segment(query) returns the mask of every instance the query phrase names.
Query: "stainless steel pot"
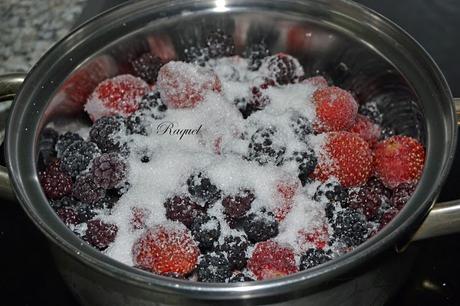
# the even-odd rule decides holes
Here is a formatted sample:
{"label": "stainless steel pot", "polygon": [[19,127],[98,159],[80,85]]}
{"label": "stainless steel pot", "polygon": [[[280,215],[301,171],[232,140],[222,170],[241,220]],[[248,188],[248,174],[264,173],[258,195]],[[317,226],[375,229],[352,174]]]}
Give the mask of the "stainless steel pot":
{"label": "stainless steel pot", "polygon": [[[251,305],[271,304],[280,305],[381,305],[403,282],[409,270],[413,250],[403,251],[408,243],[415,240],[460,231],[460,201],[436,203],[436,198],[450,168],[455,151],[457,126],[454,102],[445,79],[429,55],[404,31],[377,13],[350,1],[317,0],[303,1],[222,0],[182,1],[140,1],[127,4],[99,16],[80,27],[57,44],[42,58],[27,76],[18,92],[16,87],[22,80],[20,75],[5,76],[0,80],[2,97],[16,94],[6,136],[6,151],[9,176],[1,168],[0,189],[2,197],[11,195],[9,181],[17,198],[30,218],[49,239],[58,266],[67,283],[84,305]],[[427,158],[424,173],[414,195],[397,217],[383,230],[353,251],[321,266],[283,278],[267,281],[237,284],[206,284],[161,277],[126,266],[107,257],[82,242],[55,215],[41,189],[36,174],[37,140],[43,127],[50,122],[59,125],[80,119],[78,99],[69,94],[68,88],[80,84],[74,80],[87,77],[87,70],[96,70],[100,79],[127,72],[126,58],[149,50],[163,57],[181,57],[185,47],[202,39],[209,31],[218,28],[234,34],[239,53],[249,44],[264,39],[273,51],[287,51],[299,58],[309,74],[320,72],[332,78],[336,84],[354,91],[360,100],[375,100],[386,109],[384,125],[402,133],[420,137],[427,147]],[[90,84],[99,81],[97,77],[86,82]]]}

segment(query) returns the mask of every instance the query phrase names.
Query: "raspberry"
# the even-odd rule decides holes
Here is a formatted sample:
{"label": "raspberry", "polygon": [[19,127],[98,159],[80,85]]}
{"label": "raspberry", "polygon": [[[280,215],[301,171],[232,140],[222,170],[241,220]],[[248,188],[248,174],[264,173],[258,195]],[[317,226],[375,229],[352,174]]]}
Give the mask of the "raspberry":
{"label": "raspberry", "polygon": [[77,177],[73,187],[72,194],[75,198],[91,205],[102,199],[105,195],[105,190],[94,182],[93,178],[91,174],[88,174]]}
{"label": "raspberry", "polygon": [[316,266],[324,263],[332,259],[332,258],[328,253],[321,249],[318,249],[310,248],[301,256],[300,261],[299,269],[302,271]]}
{"label": "raspberry", "polygon": [[323,152],[319,157],[318,164],[314,173],[315,177],[323,181],[333,177],[337,178],[343,187],[350,187],[362,185],[366,182],[372,170],[372,153],[369,147],[368,143],[355,134],[347,132],[333,132],[326,135],[326,141],[323,147]]}
{"label": "raspberry", "polygon": [[345,209],[337,212],[335,219],[332,223],[333,232],[333,236],[338,239],[342,242],[348,247],[357,246],[364,242],[367,238],[369,234],[369,229],[365,217],[360,213],[350,208]]}
{"label": "raspberry", "polygon": [[292,158],[298,166],[299,173],[298,177],[304,187],[310,180],[310,176],[316,168],[317,164],[317,160],[314,150],[310,148],[302,152],[294,151]]}
{"label": "raspberry", "polygon": [[89,134],[90,140],[98,145],[102,152],[116,152],[120,151],[121,147],[119,136],[124,134],[125,130],[125,121],[123,117],[117,115],[117,116],[102,117],[95,121],[90,130]]}
{"label": "raspberry", "polygon": [[291,120],[290,125],[292,129],[297,136],[300,141],[307,142],[307,136],[313,133],[313,127],[311,122],[305,117],[297,113],[292,116]]}
{"label": "raspberry", "polygon": [[114,188],[118,185],[124,180],[126,176],[127,166],[124,160],[116,153],[104,153],[94,159],[91,168],[91,172],[93,176],[94,181],[96,185],[106,189]]}
{"label": "raspberry", "polygon": [[198,281],[204,282],[223,283],[231,276],[231,272],[230,265],[227,259],[223,253],[219,252],[214,252],[212,253],[203,255],[198,265],[197,270]]}
{"label": "raspberry", "polygon": [[219,250],[225,253],[230,265],[231,270],[241,270],[246,267],[247,260],[246,251],[247,253],[248,243],[246,236],[226,236],[222,245],[220,245]]}
{"label": "raspberry", "polygon": [[132,225],[133,229],[142,229],[146,227],[146,222],[148,218],[151,213],[148,209],[144,208],[134,207],[131,210],[132,213],[130,223]]}
{"label": "raspberry", "polygon": [[273,241],[267,241],[263,242],[257,243],[251,257],[248,261],[248,269],[254,274],[258,280],[265,280],[285,276],[294,273],[298,271],[295,260],[293,250],[288,247],[284,247]]}
{"label": "raspberry", "polygon": [[78,134],[70,132],[66,132],[65,134],[59,136],[55,146],[57,154],[58,157],[61,158],[63,153],[67,148],[69,146],[75,142],[79,141],[83,141],[83,138]]}
{"label": "raspberry", "polygon": [[279,231],[278,227],[278,223],[275,218],[274,214],[263,209],[257,212],[249,214],[245,219],[243,223],[243,228],[249,240],[254,243],[267,240],[274,237],[278,235]]}
{"label": "raspberry", "polygon": [[316,90],[312,96],[316,106],[316,117],[315,128],[318,132],[337,131],[347,130],[354,124],[357,113],[358,106],[352,95],[348,92],[338,87],[328,87]]}
{"label": "raspberry", "polygon": [[254,281],[254,279],[244,274],[244,273],[239,272],[235,274],[229,279],[229,283],[236,283],[243,282]]}
{"label": "raspberry", "polygon": [[167,107],[161,99],[160,94],[158,91],[154,91],[147,94],[143,97],[139,105],[139,110],[147,112],[151,115],[152,118],[156,119],[160,119],[164,118],[166,114],[165,113],[167,109]]}
{"label": "raspberry", "polygon": [[382,124],[383,118],[383,116],[375,102],[370,102],[363,104],[359,105],[358,112],[360,114],[371,120],[373,122],[377,124]]}
{"label": "raspberry", "polygon": [[373,178],[364,185],[360,187],[355,188],[351,188],[349,194],[349,206],[354,209],[359,211],[365,216],[367,220],[373,220],[376,218],[380,208],[383,204],[389,202],[390,191],[377,179]]}
{"label": "raspberry", "polygon": [[397,210],[401,210],[411,197],[412,195],[415,191],[416,185],[414,184],[401,184],[393,190],[393,193],[390,200],[391,206],[397,209]]}
{"label": "raspberry", "polygon": [[232,36],[225,33],[219,29],[218,30],[211,32],[208,36],[206,40],[206,45],[208,49],[208,53],[210,58],[215,58],[226,57],[231,56],[235,54],[235,45]]}
{"label": "raspberry", "polygon": [[157,79],[159,69],[164,65],[162,59],[149,53],[145,53],[137,58],[131,61],[131,64],[135,75],[140,78],[151,84],[155,83]]}
{"label": "raspberry", "polygon": [[61,170],[73,177],[75,177],[88,168],[89,164],[94,158],[100,154],[100,151],[96,144],[92,142],[81,141],[77,141],[67,147],[67,148],[62,155],[61,165],[60,166]]}
{"label": "raspberry", "polygon": [[379,126],[371,121],[371,120],[367,118],[362,115],[358,114],[355,122],[352,126],[349,131],[357,134],[363,139],[368,142],[371,147],[377,143],[381,136],[381,130]]}
{"label": "raspberry", "polygon": [[269,77],[275,79],[279,85],[284,85],[297,82],[302,75],[304,74],[303,69],[297,59],[287,54],[281,53],[277,54],[267,58],[264,65],[268,69],[269,73]]}
{"label": "raspberry", "polygon": [[139,101],[149,90],[149,85],[141,79],[128,74],[124,74],[104,81],[97,86],[84,106],[85,110],[91,118],[94,121],[104,116],[120,115],[125,117],[137,110]]}
{"label": "raspberry", "polygon": [[262,60],[270,55],[270,51],[266,45],[266,44],[263,40],[262,42],[255,44],[250,45],[245,52],[246,55],[248,59],[248,69],[252,71],[255,71],[259,69],[262,64]]}
{"label": "raspberry", "polygon": [[77,212],[74,208],[68,207],[63,207],[56,209],[56,213],[63,223],[68,226],[72,225],[76,225],[80,223],[79,217]]}
{"label": "raspberry", "polygon": [[203,208],[186,196],[175,196],[167,200],[164,204],[166,211],[166,217],[171,220],[176,221],[182,222],[185,226],[190,227],[196,218],[204,213]]}
{"label": "raspberry", "polygon": [[425,158],[425,151],[423,145],[415,139],[407,136],[393,136],[377,144],[374,151],[375,161],[375,172],[377,177],[389,188],[394,188],[401,184],[405,183],[412,184],[418,182],[421,176],[423,170]]}
{"label": "raspberry", "polygon": [[38,145],[38,150],[39,154],[38,159],[39,169],[45,168],[56,156],[55,146],[58,138],[58,133],[54,129],[50,128],[45,128],[41,133],[39,138]]}
{"label": "raspberry", "polygon": [[45,194],[48,199],[55,200],[59,199],[65,196],[70,194],[72,189],[72,180],[70,176],[58,170],[59,165],[60,161],[56,160],[49,165],[45,170],[39,173],[39,180]]}
{"label": "raspberry", "polygon": [[201,103],[207,91],[221,92],[221,84],[219,79],[213,72],[188,63],[171,61],[162,67],[159,72],[157,83],[158,89],[162,99],[168,107],[175,108],[189,108],[194,107],[198,104]]}
{"label": "raspberry", "polygon": [[328,87],[328,81],[322,76],[318,76],[315,76],[307,78],[301,81],[302,84],[307,84],[311,86],[315,87],[318,89],[323,89]]}
{"label": "raspberry", "polygon": [[248,152],[247,159],[251,160],[256,161],[261,165],[269,164],[279,165],[283,162],[284,154],[286,150],[286,147],[282,138],[278,133],[276,128],[272,127],[263,127],[265,128],[260,128],[251,136],[251,140],[248,147]]}
{"label": "raspberry", "polygon": [[221,192],[210,180],[204,173],[200,172],[191,175],[187,180],[187,184],[189,193],[196,199],[200,202],[204,204],[203,206],[208,206],[213,204],[220,198]]}
{"label": "raspberry", "polygon": [[196,218],[193,222],[190,228],[193,237],[198,244],[201,251],[204,252],[212,250],[215,243],[219,238],[221,231],[221,227],[218,219],[213,216],[204,215]]}
{"label": "raspberry", "polygon": [[240,191],[237,195],[229,196],[225,197],[222,201],[222,205],[224,208],[224,212],[227,218],[234,219],[238,219],[243,218],[250,209],[252,203],[255,199],[254,193],[249,190],[245,189]]}
{"label": "raspberry", "polygon": [[330,238],[328,226],[325,223],[323,226],[317,227],[311,231],[307,231],[304,229],[299,230],[297,234],[297,243],[303,251],[307,246],[313,246],[318,249],[324,249],[328,243]]}
{"label": "raspberry", "polygon": [[277,183],[276,188],[276,193],[275,197],[278,201],[278,205],[274,211],[276,221],[280,222],[285,219],[286,215],[290,212],[294,203],[293,199],[297,191],[299,186],[298,182],[292,181],[282,181]]}
{"label": "raspberry", "polygon": [[87,229],[84,238],[89,244],[101,250],[105,249],[114,241],[117,234],[118,230],[117,226],[113,224],[108,224],[98,219],[87,222]]}
{"label": "raspberry", "polygon": [[187,229],[178,227],[170,227],[158,226],[146,230],[134,244],[132,251],[134,264],[142,268],[155,273],[163,275],[168,274],[176,274],[179,276],[185,276],[194,270],[197,264],[198,257],[200,253],[198,248]]}

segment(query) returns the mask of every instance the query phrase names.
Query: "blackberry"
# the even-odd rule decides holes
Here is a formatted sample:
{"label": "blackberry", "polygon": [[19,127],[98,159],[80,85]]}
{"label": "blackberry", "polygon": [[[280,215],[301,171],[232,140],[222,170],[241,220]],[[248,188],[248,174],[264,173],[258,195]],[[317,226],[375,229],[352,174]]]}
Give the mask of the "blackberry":
{"label": "blackberry", "polygon": [[203,214],[204,212],[203,208],[186,196],[174,196],[174,197],[167,199],[163,206],[166,208],[166,217],[171,220],[176,221],[182,222],[185,226],[190,227],[195,219]]}
{"label": "blackberry", "polygon": [[383,116],[375,102],[370,102],[363,104],[359,105],[358,112],[360,114],[368,118],[372,121],[377,124],[382,124],[383,118]]}
{"label": "blackberry", "polygon": [[393,190],[393,193],[390,200],[391,206],[397,209],[397,210],[401,210],[410,198],[415,191],[416,185],[414,184],[401,184]]}
{"label": "blackberry", "polygon": [[291,120],[290,125],[292,129],[297,136],[299,140],[303,142],[307,142],[308,138],[308,134],[309,135],[313,133],[313,126],[311,122],[305,117],[299,114],[294,114],[291,118]]}
{"label": "blackberry", "polygon": [[303,186],[305,186],[308,181],[309,183],[309,177],[316,167],[317,163],[317,159],[314,151],[310,148],[309,147],[306,151],[300,152],[296,151],[293,153],[293,157],[292,157],[298,166],[299,174],[298,176]]}
{"label": "blackberry", "polygon": [[156,82],[159,70],[164,64],[160,57],[155,56],[150,53],[145,53],[140,56],[132,61],[131,64],[135,75],[143,79],[148,83],[153,84]]}
{"label": "blackberry", "polygon": [[261,241],[265,241],[278,235],[279,231],[278,227],[278,223],[275,218],[274,214],[263,209],[257,212],[249,214],[245,219],[243,223],[243,228],[248,238],[252,243],[256,243]]}
{"label": "blackberry", "polygon": [[152,118],[156,119],[160,119],[164,118],[166,114],[164,113],[167,111],[167,107],[161,99],[160,94],[158,91],[154,91],[149,93],[144,96],[143,97],[139,104],[139,110],[144,111],[148,111],[148,114],[150,114]]}
{"label": "blackberry", "polygon": [[300,261],[299,269],[302,271],[316,266],[324,263],[332,259],[332,257],[328,253],[321,249],[311,248],[310,248],[301,256]]}
{"label": "blackberry", "polygon": [[72,192],[72,196],[79,200],[83,202],[91,205],[102,199],[105,195],[105,190],[94,182],[92,175],[88,173],[89,174],[82,175],[77,178],[74,184]]}
{"label": "blackberry", "polygon": [[212,250],[215,243],[219,238],[221,231],[221,227],[218,219],[213,216],[204,215],[200,216],[194,220],[191,226],[191,231],[194,238],[198,243],[200,250],[204,253],[210,250]]}
{"label": "blackberry", "polygon": [[100,151],[96,144],[92,142],[88,142],[79,140],[68,146],[62,155],[61,166],[61,170],[62,170],[73,177],[75,177],[88,168],[89,164],[94,158],[100,154]]}
{"label": "blackberry", "polygon": [[69,196],[65,196],[57,200],[50,201],[50,204],[53,209],[56,210],[59,208],[63,208],[67,207],[74,208],[78,207],[79,204],[80,206],[80,202],[76,199],[73,197]]}
{"label": "blackberry", "polygon": [[253,109],[251,105],[248,104],[248,99],[245,97],[237,97],[236,99],[235,97],[234,103],[237,108],[241,113],[244,119],[247,119],[253,112],[257,111],[257,109]]}
{"label": "blackberry", "polygon": [[326,203],[326,216],[330,221],[333,217],[333,215],[336,206],[340,206],[340,207],[344,208],[348,206],[348,190],[340,185],[338,182],[327,182],[329,183],[324,183],[318,186],[315,194],[314,195],[314,200],[317,201]]}
{"label": "blackberry", "polygon": [[399,210],[395,208],[391,208],[388,210],[383,214],[379,220],[379,230],[383,229],[384,227],[394,219],[399,212]]}
{"label": "blackberry", "polygon": [[208,36],[206,40],[206,44],[208,52],[210,58],[215,58],[226,57],[231,56],[235,54],[235,45],[232,36],[225,33],[219,29],[218,30],[211,32]]}
{"label": "blackberry", "polygon": [[114,206],[118,200],[118,197],[114,197],[109,194],[105,194],[107,195],[101,199],[90,205],[91,208],[95,210],[111,210]]}
{"label": "blackberry", "polygon": [[88,222],[88,221],[92,219],[96,216],[96,212],[93,210],[91,205],[84,203],[80,203],[80,204],[76,209],[80,223]]}
{"label": "blackberry", "polygon": [[277,83],[281,85],[285,85],[291,83],[297,82],[302,74],[299,74],[300,66],[297,60],[293,57],[289,55],[281,53],[276,54],[267,59],[268,61],[267,63],[269,71],[271,72]]}
{"label": "blackberry", "polygon": [[94,159],[91,168],[91,172],[93,176],[94,182],[99,186],[105,189],[113,188],[120,184],[124,180],[126,176],[127,166],[124,160],[116,153],[104,153]]}
{"label": "blackberry", "polygon": [[351,208],[347,208],[337,212],[335,218],[332,222],[333,233],[333,237],[344,243],[348,247],[357,246],[364,242],[367,238],[369,233],[369,229],[365,217],[361,213]]}
{"label": "blackberry", "polygon": [[46,171],[39,172],[39,180],[45,194],[48,199],[53,200],[57,200],[65,196],[70,194],[72,190],[72,178],[68,175],[62,172],[58,169],[59,161],[60,160],[56,160],[54,164],[52,163],[44,170]]}
{"label": "blackberry", "polygon": [[221,192],[215,185],[211,183],[210,179],[204,175],[201,171],[197,173],[193,173],[187,180],[188,190],[191,195],[198,200],[203,203],[207,206],[214,204],[221,196]]}
{"label": "blackberry", "polygon": [[98,219],[87,222],[87,229],[85,234],[83,238],[91,245],[99,249],[99,250],[103,250],[107,248],[115,239],[116,235],[118,231],[118,227],[113,224],[108,224]]}
{"label": "blackberry", "polygon": [[210,58],[208,48],[204,48],[197,46],[191,46],[185,49],[184,50],[184,61],[190,63],[194,63],[203,67]]}
{"label": "blackberry", "polygon": [[127,131],[131,134],[137,134],[147,136],[148,134],[147,128],[148,124],[146,121],[145,116],[145,112],[141,110],[137,110],[126,118],[126,125]]}
{"label": "blackberry", "polygon": [[224,238],[224,242],[219,247],[219,251],[226,253],[230,266],[232,270],[241,270],[246,267],[247,262],[247,258],[246,254],[248,246],[249,245],[246,236],[228,236]]}
{"label": "blackberry", "polygon": [[222,205],[224,208],[224,212],[227,217],[233,219],[238,219],[244,217],[251,207],[252,202],[255,200],[255,196],[253,192],[249,190],[245,189],[246,190],[241,190],[238,194],[231,196],[226,196],[222,201]]}
{"label": "blackberry", "polygon": [[377,216],[382,205],[389,202],[389,199],[391,195],[391,191],[386,188],[379,180],[373,178],[364,185],[360,187],[350,189],[349,194],[349,205],[350,207],[363,213],[367,220],[374,220]]}
{"label": "blackberry", "polygon": [[49,128],[45,128],[42,132],[39,139],[38,144],[38,153],[39,151],[38,160],[38,165],[39,169],[43,169],[55,158],[57,154],[55,150],[55,146],[58,138],[58,133],[53,129]]}
{"label": "blackberry", "polygon": [[79,141],[83,141],[84,139],[78,134],[70,132],[66,132],[65,134],[59,136],[55,146],[56,151],[59,158],[62,157],[62,156],[64,152],[67,148],[69,146],[75,142]]}
{"label": "blackberry", "polygon": [[249,45],[251,46],[245,50],[245,55],[248,59],[248,69],[254,71],[258,70],[262,64],[262,60],[270,55],[270,51],[266,45],[264,41],[261,42],[256,44]]}
{"label": "blackberry", "polygon": [[255,281],[254,279],[244,274],[245,273],[238,272],[229,279],[229,283],[237,283],[242,282]]}
{"label": "blackberry", "polygon": [[75,225],[81,223],[77,212],[74,208],[70,207],[61,207],[57,209],[56,208],[56,213],[61,220],[66,226]]}
{"label": "blackberry", "polygon": [[284,144],[278,136],[276,128],[272,127],[267,127],[263,128],[259,128],[251,137],[251,140],[248,147],[248,152],[247,159],[257,161],[260,165],[264,165],[270,163],[276,165],[281,165],[283,161],[284,155],[286,148]]}
{"label": "blackberry", "polygon": [[95,121],[93,125],[90,130],[89,134],[90,140],[97,144],[97,145],[101,150],[103,152],[117,152],[122,149],[122,145],[117,134],[123,134],[125,131],[125,119],[118,115],[114,116],[102,117]]}
{"label": "blackberry", "polygon": [[197,267],[197,271],[198,281],[204,282],[208,282],[223,283],[231,276],[231,272],[230,265],[223,253],[219,252],[214,252],[207,254],[203,255]]}

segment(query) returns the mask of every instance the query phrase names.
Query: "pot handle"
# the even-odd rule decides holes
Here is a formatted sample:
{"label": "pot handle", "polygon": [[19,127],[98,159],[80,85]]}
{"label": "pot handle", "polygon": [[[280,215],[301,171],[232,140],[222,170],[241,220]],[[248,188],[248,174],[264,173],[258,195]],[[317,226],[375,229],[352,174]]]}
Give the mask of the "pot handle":
{"label": "pot handle", "polygon": [[[26,75],[25,73],[13,73],[11,74],[0,75],[0,103],[13,100],[17,91],[18,91],[24,80]],[[12,188],[10,182],[7,169],[6,167],[0,165],[0,198],[7,200],[14,200],[16,199]]]}

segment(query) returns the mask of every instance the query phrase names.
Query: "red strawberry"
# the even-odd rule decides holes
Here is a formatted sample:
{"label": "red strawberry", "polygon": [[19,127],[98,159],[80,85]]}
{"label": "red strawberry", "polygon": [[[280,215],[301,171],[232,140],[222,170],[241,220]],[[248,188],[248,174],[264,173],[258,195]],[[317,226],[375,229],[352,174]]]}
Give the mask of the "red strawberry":
{"label": "red strawberry", "polygon": [[318,89],[323,89],[327,87],[328,87],[328,81],[322,76],[315,76],[303,80],[301,83],[310,85],[315,87]]}
{"label": "red strawberry", "polygon": [[127,116],[138,109],[138,105],[141,99],[150,89],[149,85],[141,79],[128,74],[122,75],[106,80],[99,84],[89,98],[85,106],[85,110],[91,118],[94,121],[104,116],[118,115]]}
{"label": "red strawberry", "polygon": [[377,177],[389,188],[394,188],[401,184],[406,183],[410,184],[415,183],[420,179],[424,165],[425,157],[425,151],[423,145],[415,139],[407,136],[393,136],[377,144],[374,151],[375,159],[375,172]]}
{"label": "red strawberry", "polygon": [[357,135],[349,132],[331,132],[326,135],[326,140],[323,146],[323,150],[319,157],[318,164],[314,172],[314,177],[322,181],[335,177],[345,187],[352,187],[364,184],[368,179],[372,170],[372,153],[367,142]]}
{"label": "red strawberry", "polygon": [[266,241],[257,243],[251,257],[248,261],[247,265],[250,271],[255,275],[258,280],[262,280],[271,279],[288,275],[298,271],[295,260],[293,250],[288,247],[284,247],[273,241]]}
{"label": "red strawberry", "polygon": [[207,90],[208,91],[221,92],[221,84],[219,79],[213,72],[189,63],[172,61],[163,66],[158,73],[157,83],[157,87],[161,95],[162,100],[171,108],[185,108],[194,107],[202,101]]}
{"label": "red strawberry", "polygon": [[176,274],[182,276],[191,272],[196,266],[198,258],[200,254],[197,244],[192,238],[190,232],[184,228],[176,228],[170,227],[158,226],[154,228],[147,229],[144,233],[133,245],[133,256],[135,265],[158,274]]}
{"label": "red strawberry", "polygon": [[279,206],[274,209],[275,218],[278,222],[282,221],[291,210],[294,202],[293,199],[299,186],[298,181],[282,181],[277,183],[276,190],[276,197],[279,202]]}
{"label": "red strawberry", "polygon": [[371,147],[375,145],[378,141],[381,135],[381,129],[378,125],[374,123],[368,118],[362,115],[358,114],[355,122],[349,131],[357,134],[363,139],[367,141]]}
{"label": "red strawberry", "polygon": [[145,208],[134,207],[131,209],[132,213],[130,223],[132,225],[133,229],[141,229],[145,228],[147,219],[150,215],[150,211],[149,210]]}
{"label": "red strawberry", "polygon": [[316,105],[316,117],[315,128],[318,132],[337,131],[348,130],[353,124],[357,114],[358,106],[352,95],[348,92],[338,87],[333,86],[316,90],[313,95],[314,102]]}
{"label": "red strawberry", "polygon": [[312,231],[306,231],[305,229],[299,230],[297,237],[297,242],[300,247],[302,251],[306,251],[313,246],[318,249],[324,249],[329,241],[329,236],[328,227],[326,223],[321,226],[316,228]]}

